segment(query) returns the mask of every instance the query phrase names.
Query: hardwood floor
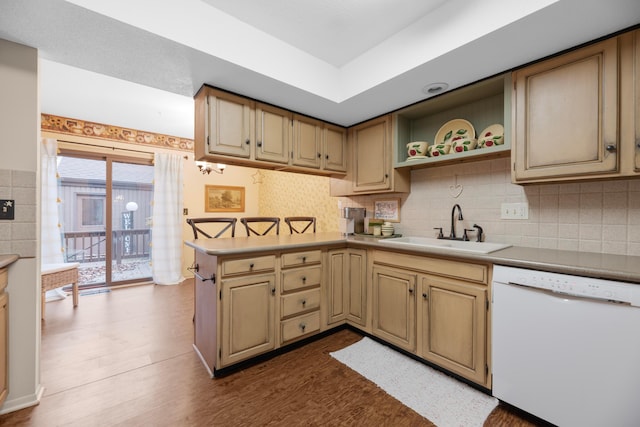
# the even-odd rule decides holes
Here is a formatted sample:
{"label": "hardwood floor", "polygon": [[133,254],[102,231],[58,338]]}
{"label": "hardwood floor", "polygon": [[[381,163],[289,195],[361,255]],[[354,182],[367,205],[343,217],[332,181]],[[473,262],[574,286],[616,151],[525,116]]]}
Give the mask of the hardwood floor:
{"label": "hardwood floor", "polygon": [[[302,347],[221,378],[211,379],[192,348],[193,332],[193,282],[189,280],[178,286],[144,286],[116,289],[109,293],[81,296],[78,308],[74,311],[69,300],[48,303],[42,330],[41,374],[45,392],[40,405],[0,416],[0,425],[5,426],[290,426],[433,426],[430,422],[400,403],[373,384],[331,357],[329,353],[359,341],[361,335],[349,330],[343,330]],[[500,406],[489,417],[485,426],[532,426],[536,425]]]}

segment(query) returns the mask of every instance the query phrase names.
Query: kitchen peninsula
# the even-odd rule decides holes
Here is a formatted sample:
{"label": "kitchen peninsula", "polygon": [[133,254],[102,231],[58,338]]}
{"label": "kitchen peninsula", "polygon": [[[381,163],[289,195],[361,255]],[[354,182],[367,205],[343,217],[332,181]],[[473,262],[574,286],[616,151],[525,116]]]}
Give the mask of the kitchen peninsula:
{"label": "kitchen peninsula", "polygon": [[[188,240],[184,244],[196,250],[195,275],[195,320],[194,347],[212,376],[221,375],[260,355],[270,354],[323,332],[347,324],[486,389],[491,389],[490,333],[491,316],[489,300],[493,265],[497,264],[640,283],[640,263],[638,257],[518,247],[513,247],[486,254],[469,253],[443,248],[424,248],[400,249],[375,238],[344,235],[340,233],[311,234]],[[434,326],[440,324],[456,329],[456,340],[469,344],[453,351],[446,332]],[[456,309],[438,313],[436,304],[448,304]]]}

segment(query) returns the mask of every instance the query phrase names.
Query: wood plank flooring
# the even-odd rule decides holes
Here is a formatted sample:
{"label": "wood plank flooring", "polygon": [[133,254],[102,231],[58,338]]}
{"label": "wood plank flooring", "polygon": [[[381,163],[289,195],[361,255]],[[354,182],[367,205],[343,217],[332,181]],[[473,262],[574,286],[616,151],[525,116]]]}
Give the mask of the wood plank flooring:
{"label": "wood plank flooring", "polygon": [[[1,426],[344,426],[433,426],[430,422],[397,401],[370,382],[332,358],[329,353],[358,341],[362,337],[353,331],[343,330],[302,347],[221,378],[211,379],[193,350],[193,282],[188,280],[180,286],[141,286],[117,289],[109,293],[81,296],[78,308],[73,311],[70,299],[48,303],[42,330],[41,374],[45,392],[40,405],[0,416]],[[536,425],[499,405],[486,422],[485,426],[516,426],[527,427]]]}

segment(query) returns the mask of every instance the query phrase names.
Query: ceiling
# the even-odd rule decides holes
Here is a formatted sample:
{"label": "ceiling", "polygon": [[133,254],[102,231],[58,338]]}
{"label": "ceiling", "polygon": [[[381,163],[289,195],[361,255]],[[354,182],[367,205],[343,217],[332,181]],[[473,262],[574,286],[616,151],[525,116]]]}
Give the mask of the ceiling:
{"label": "ceiling", "polygon": [[421,90],[429,83],[446,82],[450,90],[554,53],[640,23],[640,1],[634,0],[529,0],[525,2],[508,0],[312,0],[1,0],[0,5],[0,38],[38,48],[40,59],[40,99],[42,112],[184,137],[193,138],[193,95],[205,83],[335,123],[348,126],[429,97]]}

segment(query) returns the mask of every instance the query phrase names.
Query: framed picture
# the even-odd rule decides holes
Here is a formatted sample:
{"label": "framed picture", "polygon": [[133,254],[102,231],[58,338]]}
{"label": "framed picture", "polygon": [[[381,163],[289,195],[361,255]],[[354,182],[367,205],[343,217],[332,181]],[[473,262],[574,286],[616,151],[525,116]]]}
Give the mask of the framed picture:
{"label": "framed picture", "polygon": [[400,198],[390,198],[386,199],[374,200],[374,219],[381,219],[385,221],[394,222],[400,222]]}
{"label": "framed picture", "polygon": [[245,212],[245,187],[227,186],[205,185],[205,212]]}

